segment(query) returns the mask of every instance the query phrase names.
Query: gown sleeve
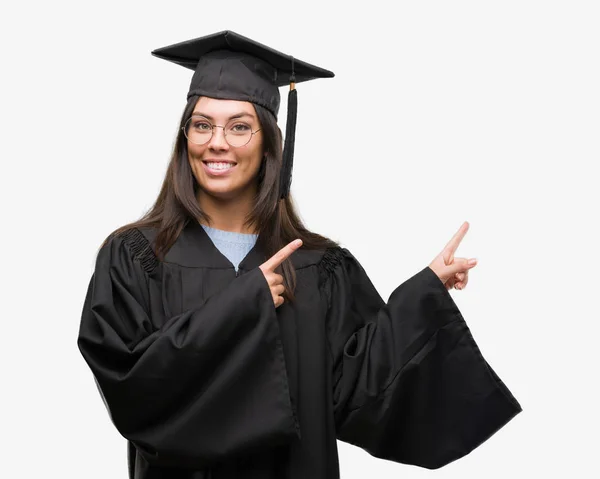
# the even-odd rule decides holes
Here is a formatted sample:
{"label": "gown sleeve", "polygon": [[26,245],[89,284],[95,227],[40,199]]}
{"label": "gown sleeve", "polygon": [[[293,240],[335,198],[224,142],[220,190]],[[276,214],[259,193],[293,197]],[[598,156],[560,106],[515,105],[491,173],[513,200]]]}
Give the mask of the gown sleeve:
{"label": "gown sleeve", "polygon": [[333,403],[337,439],[362,448],[375,457],[435,470],[466,455],[494,434],[523,409],[483,357],[464,319],[443,283],[428,266],[396,288],[385,303],[356,258],[345,248],[336,247],[327,249],[320,266],[328,302],[327,328],[333,367]]}
{"label": "gown sleeve", "polygon": [[113,237],[99,252],[84,304],[77,343],[82,355],[91,369],[112,421],[120,433],[132,443],[151,465],[201,468],[228,458],[286,442],[300,434],[297,419],[290,397],[284,357],[272,294],[262,271],[256,268],[236,278],[224,289],[207,299],[201,306],[169,318],[162,318],[157,307],[151,308],[150,274],[156,266],[156,260],[141,232],[134,230],[124,236]]}

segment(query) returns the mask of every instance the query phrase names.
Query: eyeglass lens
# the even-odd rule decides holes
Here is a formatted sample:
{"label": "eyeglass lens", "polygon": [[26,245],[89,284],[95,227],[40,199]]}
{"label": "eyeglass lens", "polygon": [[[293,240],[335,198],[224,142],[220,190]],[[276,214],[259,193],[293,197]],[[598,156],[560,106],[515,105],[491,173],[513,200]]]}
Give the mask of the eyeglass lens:
{"label": "eyeglass lens", "polygon": [[[194,143],[200,145],[208,143],[211,139],[215,128],[219,128],[221,126],[214,125],[207,119],[203,117],[191,117],[187,122],[184,129],[184,133],[189,140]],[[224,127],[225,138],[229,145],[235,147],[245,146],[250,140],[252,136],[252,128],[246,123],[239,120],[233,120]]]}

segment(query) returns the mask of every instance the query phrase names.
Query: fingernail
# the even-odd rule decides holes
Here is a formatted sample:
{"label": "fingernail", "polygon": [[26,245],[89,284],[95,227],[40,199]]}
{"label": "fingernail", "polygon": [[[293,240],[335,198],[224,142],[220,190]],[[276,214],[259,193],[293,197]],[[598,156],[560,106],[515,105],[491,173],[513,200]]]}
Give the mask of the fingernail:
{"label": "fingernail", "polygon": [[301,245],[302,244],[302,240],[298,239],[299,240],[296,240],[294,244],[297,246]]}
{"label": "fingernail", "polygon": [[468,262],[468,264],[473,265],[471,264],[475,264],[477,263],[477,259],[470,259]]}

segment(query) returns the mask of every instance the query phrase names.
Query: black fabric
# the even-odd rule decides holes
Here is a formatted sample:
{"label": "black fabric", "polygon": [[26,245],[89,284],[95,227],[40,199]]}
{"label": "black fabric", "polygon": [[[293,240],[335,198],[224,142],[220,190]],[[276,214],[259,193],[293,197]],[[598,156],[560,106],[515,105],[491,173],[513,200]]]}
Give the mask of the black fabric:
{"label": "black fabric", "polygon": [[521,410],[520,405],[484,359],[463,317],[443,284],[429,267],[398,287],[391,295],[387,304],[382,301],[360,264],[347,249],[340,249],[335,256],[338,262],[330,278],[329,326],[334,367],[334,411],[337,434],[339,439],[363,448],[373,456],[432,469],[438,468],[467,454],[487,439]]}
{"label": "black fabric", "polygon": [[113,238],[100,250],[84,303],[77,345],[91,370],[115,427],[128,441],[129,479],[301,478],[330,479],[339,477],[336,438],[357,445],[378,458],[435,469],[466,455],[521,411],[520,405],[484,359],[451,295],[428,266],[398,286],[385,303],[356,258],[344,247],[315,252],[301,248],[290,257],[297,273],[296,303],[275,308],[268,283],[258,266],[267,259],[258,242],[239,265],[238,275],[230,262],[216,247],[198,222],[190,221],[163,261],[150,261],[147,255],[156,231],[147,227]]}
{"label": "black fabric", "polygon": [[290,56],[232,31],[227,30],[152,50],[152,55],[194,70],[187,96],[188,100],[193,95],[202,95],[215,98],[248,101],[259,104],[270,110],[277,117],[280,104],[280,96],[278,87],[289,85],[293,75],[296,83],[319,78],[333,77],[335,73]]}

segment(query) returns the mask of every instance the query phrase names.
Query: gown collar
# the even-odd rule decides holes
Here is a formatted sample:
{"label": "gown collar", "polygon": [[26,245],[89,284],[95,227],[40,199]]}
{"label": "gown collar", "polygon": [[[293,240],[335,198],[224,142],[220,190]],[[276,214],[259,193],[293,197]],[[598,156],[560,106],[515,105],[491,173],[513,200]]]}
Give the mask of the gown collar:
{"label": "gown collar", "polygon": [[[165,257],[165,261],[178,264],[184,266],[214,268],[225,269],[229,268],[234,269],[234,265],[217,247],[199,222],[194,219],[190,219],[175,243]],[[237,267],[241,270],[248,271],[258,266],[266,261],[266,256],[257,239],[257,241]]]}
{"label": "gown collar", "polygon": [[[166,255],[163,261],[186,267],[192,267],[235,270],[233,263],[219,250],[201,224],[195,219],[190,218],[179,236]],[[247,272],[259,266],[268,259],[266,254],[261,246],[260,235],[255,244],[240,263],[238,269]],[[309,250],[302,248],[296,251],[290,257],[295,269],[302,268],[319,263],[324,253],[324,250]],[[149,227],[143,227],[139,229],[152,244],[156,234],[156,229]]]}

